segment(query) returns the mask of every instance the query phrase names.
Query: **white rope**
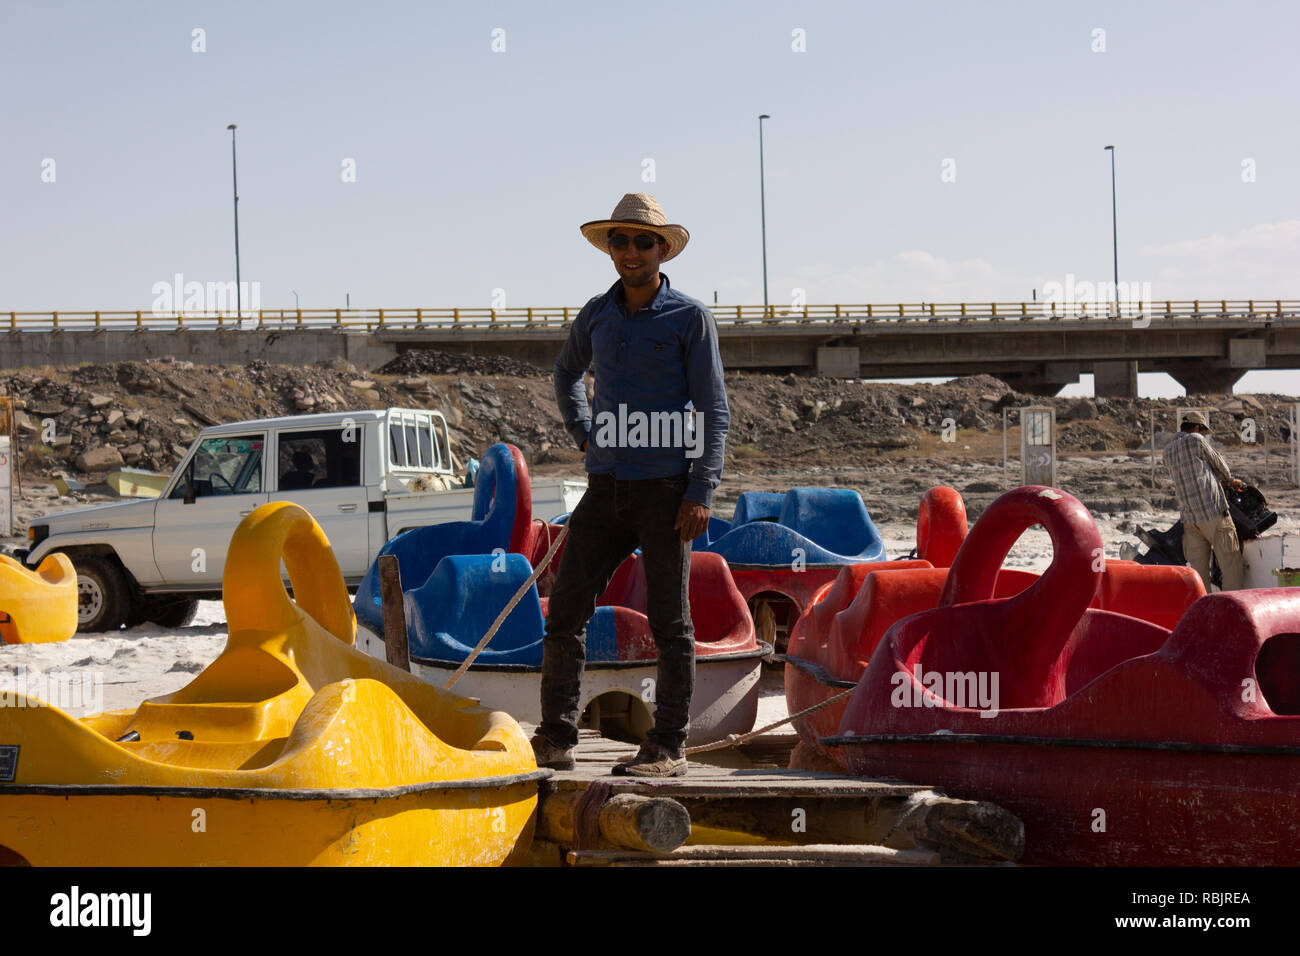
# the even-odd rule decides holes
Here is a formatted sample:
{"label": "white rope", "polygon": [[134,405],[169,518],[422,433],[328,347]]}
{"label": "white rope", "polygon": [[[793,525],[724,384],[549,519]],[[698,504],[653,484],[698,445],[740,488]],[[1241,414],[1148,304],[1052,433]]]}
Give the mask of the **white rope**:
{"label": "white rope", "polygon": [[853,687],[843,691],[820,703],[804,709],[779,721],[775,722],[743,735],[732,734],[723,740],[686,749],[685,754],[689,755],[697,753],[728,748],[735,746],[762,735],[774,729],[820,709],[853,693],[857,687]]}
{"label": "white rope", "polygon": [[444,689],[450,689],[470,667],[476,658],[487,645],[513,609],[549,564],[569,531],[569,525],[567,521],[552,543],[545,556],[499,614],[478,644],[451,676],[443,685]]}

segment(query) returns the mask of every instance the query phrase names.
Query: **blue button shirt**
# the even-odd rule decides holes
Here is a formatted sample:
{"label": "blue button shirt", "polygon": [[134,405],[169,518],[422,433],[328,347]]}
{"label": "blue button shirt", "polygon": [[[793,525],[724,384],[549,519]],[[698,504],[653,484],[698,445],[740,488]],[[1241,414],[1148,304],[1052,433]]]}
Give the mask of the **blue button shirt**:
{"label": "blue button shirt", "polygon": [[[576,317],[565,345],[553,368],[556,396],[566,429],[579,446],[586,441],[586,470],[592,474],[612,474],[619,479],[639,480],[690,473],[685,498],[708,507],[721,476],[729,417],[714,317],[702,303],[672,289],[667,276],[660,272],[660,286],[652,302],[630,317],[625,308],[621,281],[587,303]],[[583,376],[590,365],[595,375],[593,407],[588,406]]]}

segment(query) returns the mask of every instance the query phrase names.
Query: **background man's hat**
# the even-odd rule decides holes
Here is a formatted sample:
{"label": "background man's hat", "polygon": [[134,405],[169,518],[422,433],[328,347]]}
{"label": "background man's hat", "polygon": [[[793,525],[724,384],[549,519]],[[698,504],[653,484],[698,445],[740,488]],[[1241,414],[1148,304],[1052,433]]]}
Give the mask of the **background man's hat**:
{"label": "background man's hat", "polygon": [[1189,411],[1184,413],[1182,421],[1185,423],[1189,422],[1204,427],[1209,427],[1206,416],[1201,411]]}
{"label": "background man's hat", "polygon": [[608,230],[621,227],[635,228],[661,236],[667,242],[667,250],[660,261],[667,261],[680,253],[689,240],[689,233],[683,226],[669,223],[661,207],[652,195],[645,193],[631,193],[624,196],[618,203],[609,219],[593,221],[581,225],[580,229],[585,238],[604,253],[609,253]]}

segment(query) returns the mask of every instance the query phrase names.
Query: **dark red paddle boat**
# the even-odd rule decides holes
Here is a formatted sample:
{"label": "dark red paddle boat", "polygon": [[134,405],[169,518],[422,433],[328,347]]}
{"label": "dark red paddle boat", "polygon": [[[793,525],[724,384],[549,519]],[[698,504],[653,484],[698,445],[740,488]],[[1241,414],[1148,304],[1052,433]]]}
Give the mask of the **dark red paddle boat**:
{"label": "dark red paddle boat", "polygon": [[[1172,630],[1128,615],[1089,606],[1103,580],[1093,556],[1101,538],[1084,505],[1061,491],[1031,485],[1008,493],[991,505],[964,543],[943,591],[946,605],[901,619],[885,633],[852,697],[837,736],[822,743],[842,748],[850,773],[926,782],[955,796],[993,801],[1021,817],[1027,830],[1024,862],[1059,865],[1300,865],[1300,590],[1272,589],[1213,594],[1197,600]],[[1038,581],[1013,598],[992,600],[998,567],[1021,531],[1035,523],[1045,525],[1054,543],[1054,562]]]}

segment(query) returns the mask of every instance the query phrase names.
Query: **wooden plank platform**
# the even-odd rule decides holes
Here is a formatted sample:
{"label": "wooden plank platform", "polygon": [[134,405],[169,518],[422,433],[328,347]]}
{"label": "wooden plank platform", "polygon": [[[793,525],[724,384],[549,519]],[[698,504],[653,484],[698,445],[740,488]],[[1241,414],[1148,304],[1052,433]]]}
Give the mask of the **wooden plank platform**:
{"label": "wooden plank platform", "polygon": [[668,867],[679,866],[822,866],[831,865],[872,866],[932,866],[940,863],[940,855],[936,852],[897,850],[871,845],[836,845],[825,844],[796,846],[685,846],[666,854],[651,854],[614,850],[569,851],[566,860],[572,866]]}
{"label": "wooden plank platform", "polygon": [[[841,774],[787,769],[773,764],[791,741],[757,739],[748,753],[739,747],[692,756],[685,777],[654,779],[612,776],[612,765],[635,754],[637,746],[600,737],[595,731],[583,731],[575,755],[576,767],[542,782],[539,794],[552,825],[538,838],[547,848],[534,859],[580,865],[932,865],[939,862],[971,863],[977,860],[1015,860],[1023,851],[1023,824],[1007,811],[988,803],[952,799],[925,786],[894,781],[856,778]],[[576,845],[581,814],[574,794],[587,792],[597,780],[606,801],[623,794],[678,803],[689,813],[690,829],[687,844],[669,852],[647,853],[605,843]]]}
{"label": "wooden plank platform", "polygon": [[601,737],[594,731],[582,731],[575,755],[575,770],[556,772],[549,785],[556,790],[584,789],[594,780],[608,778],[612,793],[635,793],[648,795],[698,797],[758,797],[766,795],[784,797],[851,797],[907,796],[930,789],[919,785],[854,778],[844,775],[758,766],[742,752],[715,751],[691,757],[686,777],[658,779],[615,777],[611,775],[613,765],[636,754],[638,746]]}

